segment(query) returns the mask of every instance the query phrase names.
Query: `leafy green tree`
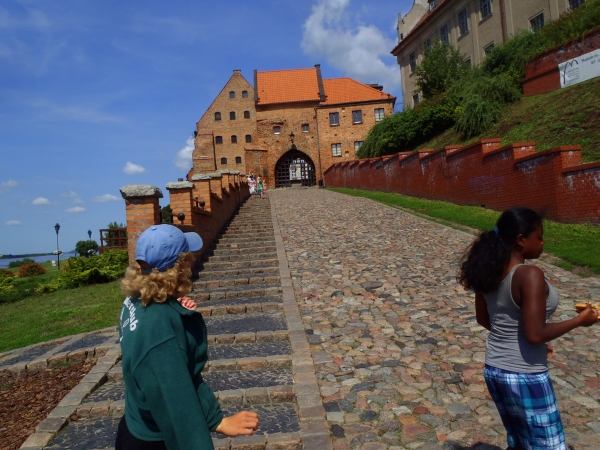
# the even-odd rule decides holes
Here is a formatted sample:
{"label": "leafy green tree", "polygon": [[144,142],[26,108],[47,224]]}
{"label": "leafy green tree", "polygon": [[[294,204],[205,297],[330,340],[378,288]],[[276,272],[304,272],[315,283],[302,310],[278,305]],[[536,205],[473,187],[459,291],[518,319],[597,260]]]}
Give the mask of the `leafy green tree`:
{"label": "leafy green tree", "polygon": [[[116,239],[112,240],[109,238],[127,237],[126,231],[108,231],[104,233],[104,239],[106,244],[105,245],[110,247],[113,246],[117,246],[123,243]],[[126,228],[126,225],[115,221],[108,224],[107,228],[112,230],[113,229],[117,229],[121,228],[122,229]]]}
{"label": "leafy green tree", "polygon": [[92,250],[95,255],[98,251],[98,245],[96,241],[90,240],[81,240],[76,243],[75,251],[81,256],[86,257],[91,256],[89,251]]}
{"label": "leafy green tree", "polygon": [[470,64],[465,61],[465,56],[461,54],[458,50],[447,44],[437,39],[433,44],[430,49],[426,48],[423,60],[417,67],[415,71],[417,78],[418,91],[422,93],[424,99],[429,99],[436,95],[447,91],[450,86],[458,80],[464,77],[470,71]]}
{"label": "leafy green tree", "polygon": [[[161,208],[161,223],[166,224],[172,224],[173,222],[172,216],[169,214],[172,213],[172,209],[169,204],[164,207]],[[163,214],[163,212],[166,213],[170,213],[168,214]]]}

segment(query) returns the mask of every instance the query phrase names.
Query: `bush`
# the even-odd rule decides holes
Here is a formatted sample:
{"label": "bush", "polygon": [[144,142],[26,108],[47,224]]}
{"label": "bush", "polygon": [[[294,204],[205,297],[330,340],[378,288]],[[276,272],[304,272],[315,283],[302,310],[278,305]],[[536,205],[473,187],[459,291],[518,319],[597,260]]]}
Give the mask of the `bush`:
{"label": "bush", "polygon": [[0,279],[13,277],[15,276],[14,272],[8,269],[0,269]]}
{"label": "bush", "polygon": [[77,241],[75,249],[80,256],[87,257],[91,256],[91,254],[96,254],[98,251],[98,245],[96,241],[90,240]]}
{"label": "bush", "polygon": [[22,260],[17,260],[9,262],[8,268],[18,268],[25,264],[27,264],[35,261],[29,258],[25,258]]}
{"label": "bush", "polygon": [[44,274],[46,271],[45,267],[35,262],[32,262],[25,264],[20,267],[18,273],[18,277],[24,277]]}

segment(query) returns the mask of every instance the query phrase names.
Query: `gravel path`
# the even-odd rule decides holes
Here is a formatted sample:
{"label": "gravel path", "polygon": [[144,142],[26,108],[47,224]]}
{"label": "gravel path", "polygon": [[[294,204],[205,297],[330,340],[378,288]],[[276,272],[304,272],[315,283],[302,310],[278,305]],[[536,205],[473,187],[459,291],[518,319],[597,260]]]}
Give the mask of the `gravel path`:
{"label": "gravel path", "polygon": [[[310,188],[271,191],[283,237],[297,301],[316,365],[320,389],[336,449],[454,449],[466,445],[489,448],[506,447],[505,433],[495,407],[488,394],[482,373],[487,332],[475,322],[473,295],[463,290],[455,280],[460,255],[472,239],[470,235],[424,220],[366,199]],[[600,368],[597,360],[600,326],[578,329],[555,342],[557,355],[550,368],[569,442],[578,450],[597,448],[600,437]],[[538,262],[562,297],[555,319],[572,318],[574,302],[600,297],[600,284],[597,278],[583,279],[554,266]]]}

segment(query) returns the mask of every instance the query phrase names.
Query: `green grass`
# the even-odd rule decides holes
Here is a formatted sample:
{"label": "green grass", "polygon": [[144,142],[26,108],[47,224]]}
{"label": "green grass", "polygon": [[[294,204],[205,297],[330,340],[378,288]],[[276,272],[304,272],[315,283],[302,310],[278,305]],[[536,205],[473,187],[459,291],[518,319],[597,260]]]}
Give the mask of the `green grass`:
{"label": "green grass", "polygon": [[590,81],[546,94],[525,98],[506,107],[503,113],[501,121],[486,133],[464,141],[458,132],[452,129],[446,131],[418,147],[418,149],[432,148],[437,149],[447,145],[458,144],[466,145],[487,138],[502,138],[502,145],[517,142],[535,141],[537,152],[564,145],[580,145],[582,149],[582,161],[587,162],[600,161],[600,96],[600,77]]}
{"label": "green grass", "polygon": [[89,286],[68,290],[63,290],[40,296],[29,297],[13,303],[0,304],[0,352],[33,344],[57,338],[117,325],[119,312],[124,296],[120,291],[118,282]]}
{"label": "green grass", "polygon": [[[479,230],[492,230],[500,214],[499,212],[479,207],[467,206],[462,206],[447,202],[422,199],[399,194],[342,188],[328,188],[333,191],[359,197],[366,197],[390,206],[405,208],[415,212],[420,215],[434,218],[434,221],[443,223],[451,226],[462,225]],[[594,273],[600,274],[600,227],[589,225],[579,225],[563,224],[546,220],[544,226],[545,251],[566,261],[556,264],[571,271],[574,266],[588,267]]]}

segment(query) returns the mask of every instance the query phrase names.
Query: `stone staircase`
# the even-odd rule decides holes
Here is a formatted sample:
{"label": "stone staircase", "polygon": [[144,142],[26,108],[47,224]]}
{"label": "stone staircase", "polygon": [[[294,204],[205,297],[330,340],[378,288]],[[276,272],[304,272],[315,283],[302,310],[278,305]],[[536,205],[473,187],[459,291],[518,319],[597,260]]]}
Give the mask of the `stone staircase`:
{"label": "stone staircase", "polygon": [[[244,409],[256,411],[261,418],[259,431],[253,436],[229,438],[213,433],[213,439],[216,450],[268,450],[331,449],[331,442],[309,348],[293,294],[283,246],[276,221],[272,219],[271,203],[263,199],[249,199],[220,236],[213,250],[206,256],[190,297],[195,299],[207,325],[209,337],[209,362],[203,374],[205,381],[215,392],[226,416]],[[113,447],[116,429],[124,408],[124,386],[120,364],[116,362],[81,401],[62,429],[41,449],[104,449]]]}

